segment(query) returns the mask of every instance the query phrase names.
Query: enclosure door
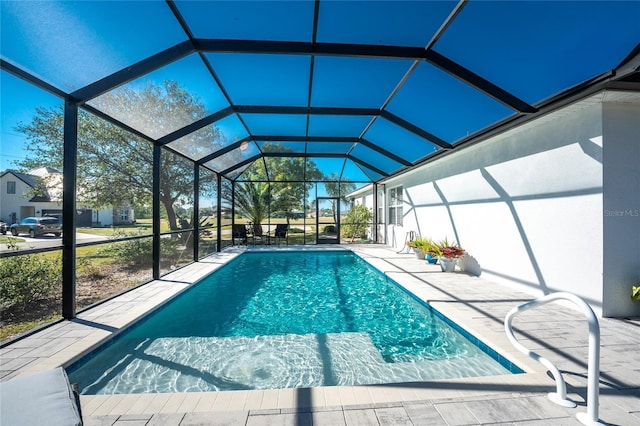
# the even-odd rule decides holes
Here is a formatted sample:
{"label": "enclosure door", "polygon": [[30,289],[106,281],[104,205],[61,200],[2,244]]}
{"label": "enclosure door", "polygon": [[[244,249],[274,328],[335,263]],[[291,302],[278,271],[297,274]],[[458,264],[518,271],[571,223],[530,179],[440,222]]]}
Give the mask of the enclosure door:
{"label": "enclosure door", "polygon": [[318,197],[316,205],[316,238],[317,244],[340,244],[340,205],[339,198],[327,197]]}

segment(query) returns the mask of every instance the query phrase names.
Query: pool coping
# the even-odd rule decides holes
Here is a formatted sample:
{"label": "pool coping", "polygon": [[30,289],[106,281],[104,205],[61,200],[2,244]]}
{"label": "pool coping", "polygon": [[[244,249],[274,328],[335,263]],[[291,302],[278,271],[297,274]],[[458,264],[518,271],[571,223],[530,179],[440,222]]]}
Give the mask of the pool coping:
{"label": "pool coping", "polygon": [[546,375],[546,368],[514,349],[501,327],[486,327],[487,320],[463,303],[454,303],[442,288],[458,285],[463,282],[487,286],[496,284],[462,273],[442,273],[439,266],[419,261],[412,255],[400,254],[385,246],[352,245],[346,246],[329,245],[325,246],[251,247],[234,247],[206,258],[80,314],[75,320],[62,322],[8,346],[0,350],[3,380],[59,366],[69,365],[139,319],[246,250],[351,250],[420,299],[427,302],[437,310],[526,372],[522,374],[441,380],[425,382],[354,386],[324,387],[305,389],[286,389],[165,394],[105,395],[81,395],[83,415],[90,416],[223,411],[249,411],[266,412],[307,409],[321,410],[339,406],[365,407],[374,404],[393,404],[438,399],[500,394],[505,392],[552,392],[555,388],[554,382]]}

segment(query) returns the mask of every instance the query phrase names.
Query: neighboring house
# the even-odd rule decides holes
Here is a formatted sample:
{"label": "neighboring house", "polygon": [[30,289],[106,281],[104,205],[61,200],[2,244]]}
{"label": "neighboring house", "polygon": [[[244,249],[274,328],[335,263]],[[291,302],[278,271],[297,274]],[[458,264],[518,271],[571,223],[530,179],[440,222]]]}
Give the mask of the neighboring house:
{"label": "neighboring house", "polygon": [[[0,220],[10,224],[18,222],[27,217],[55,216],[62,217],[62,173],[54,168],[42,167],[24,173],[13,170],[4,171],[0,175]],[[134,207],[126,206],[103,209],[78,208],[76,222],[79,227],[120,225],[135,223]]]}
{"label": "neighboring house", "polygon": [[305,216],[305,211],[303,210],[299,210],[295,209],[290,212],[293,218],[296,219],[303,219]]}
{"label": "neighboring house", "polygon": [[132,206],[125,205],[121,207],[114,207],[110,209],[103,209],[99,210],[95,209],[87,209],[92,211],[92,226],[102,226],[123,225],[135,223],[135,212]]}
{"label": "neighboring house", "polygon": [[0,219],[8,224],[16,223],[27,217],[49,215],[62,216],[62,174],[54,169],[43,167],[26,173],[22,173],[12,170],[8,170],[0,174]]}

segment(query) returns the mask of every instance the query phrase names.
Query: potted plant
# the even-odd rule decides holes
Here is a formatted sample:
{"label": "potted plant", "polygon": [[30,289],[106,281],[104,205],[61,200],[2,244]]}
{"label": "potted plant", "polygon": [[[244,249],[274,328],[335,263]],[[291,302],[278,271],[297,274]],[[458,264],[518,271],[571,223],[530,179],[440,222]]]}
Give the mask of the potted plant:
{"label": "potted plant", "polygon": [[433,240],[429,239],[427,248],[425,249],[426,255],[426,260],[431,264],[437,264],[438,260],[438,259],[441,255],[441,253],[439,245],[435,242]]}
{"label": "potted plant", "polygon": [[640,301],[640,285],[638,286],[632,286],[632,289],[631,300],[636,301]]}
{"label": "potted plant", "polygon": [[407,246],[411,247],[416,255],[418,259],[424,260],[427,249],[429,245],[429,240],[418,236],[415,240],[407,242]]}
{"label": "potted plant", "polygon": [[454,272],[456,264],[458,258],[462,257],[466,253],[465,250],[460,247],[454,242],[450,244],[446,238],[438,244],[439,251],[440,253],[439,257],[441,268],[443,272]]}

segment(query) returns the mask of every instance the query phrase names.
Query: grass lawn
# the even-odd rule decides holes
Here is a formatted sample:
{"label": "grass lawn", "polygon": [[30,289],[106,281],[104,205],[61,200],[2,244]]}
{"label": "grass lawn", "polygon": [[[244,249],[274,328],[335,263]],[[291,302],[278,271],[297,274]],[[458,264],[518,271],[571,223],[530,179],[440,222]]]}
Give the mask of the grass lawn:
{"label": "grass lawn", "polygon": [[97,245],[93,246],[79,247],[76,249],[77,265],[77,272],[82,273],[86,268],[91,267],[107,265],[117,262],[117,260],[111,255],[106,252],[104,245]]}
{"label": "grass lawn", "polygon": [[[139,230],[144,234],[152,234],[152,219],[139,219],[136,224],[128,225],[121,225],[110,227],[83,227],[75,229],[77,232],[95,235],[109,236],[113,235],[117,231],[124,232],[128,234],[136,234]],[[167,220],[161,220],[161,232],[166,232],[170,230]]]}
{"label": "grass lawn", "polygon": [[16,237],[10,236],[0,235],[0,244],[5,244],[23,242],[25,241],[25,239],[20,237]]}
{"label": "grass lawn", "polygon": [[54,321],[60,318],[62,316],[59,314],[53,314],[43,318],[13,324],[3,325],[0,329],[0,341],[4,341],[10,337],[20,335],[18,334],[24,333],[41,325],[49,323]]}

